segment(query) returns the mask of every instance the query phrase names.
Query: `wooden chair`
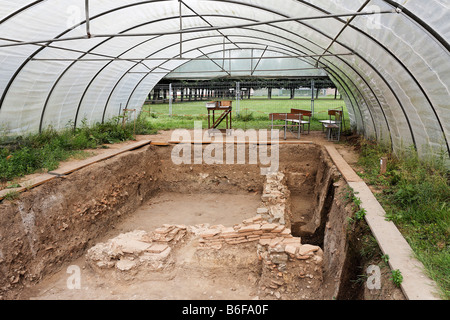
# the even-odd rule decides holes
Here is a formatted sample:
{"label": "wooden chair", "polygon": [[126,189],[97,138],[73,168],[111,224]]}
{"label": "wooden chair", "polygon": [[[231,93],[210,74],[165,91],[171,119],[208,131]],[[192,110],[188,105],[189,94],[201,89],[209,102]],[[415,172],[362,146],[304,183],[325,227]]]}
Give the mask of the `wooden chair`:
{"label": "wooden chair", "polygon": [[[310,128],[312,115],[312,111],[297,109],[291,109],[291,113],[294,114],[300,114],[302,115],[302,119],[301,123],[303,131],[304,133],[306,124],[308,127],[308,135],[310,132]],[[307,117],[308,119],[308,121],[307,121],[303,118]]]}
{"label": "wooden chair", "polygon": [[220,101],[220,107],[224,108],[231,107],[232,107],[232,101],[226,100],[222,101]]}
{"label": "wooden chair", "polygon": [[[284,130],[284,140],[287,140],[287,132],[288,130],[294,134],[297,134],[298,139],[302,138],[301,137],[301,128],[302,116],[301,114],[283,113],[270,113],[269,117],[271,121],[271,130],[277,127]],[[280,123],[282,120],[282,124]]]}
{"label": "wooden chair", "polygon": [[325,124],[336,124],[336,115],[338,114],[340,115],[340,119],[342,119],[343,115],[343,110],[333,109],[329,109],[328,112],[329,119],[327,120],[322,120],[318,121],[322,124],[323,132],[325,128]]}
{"label": "wooden chair", "polygon": [[343,112],[339,110],[329,110],[329,112],[330,120],[326,121],[321,121],[323,126],[324,131],[326,131],[327,137],[329,141],[340,141],[342,126]]}

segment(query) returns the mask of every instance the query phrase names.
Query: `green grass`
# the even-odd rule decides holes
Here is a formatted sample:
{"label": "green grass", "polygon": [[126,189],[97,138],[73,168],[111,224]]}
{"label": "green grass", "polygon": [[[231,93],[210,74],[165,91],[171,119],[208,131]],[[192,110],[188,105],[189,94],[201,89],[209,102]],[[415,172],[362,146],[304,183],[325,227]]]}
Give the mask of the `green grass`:
{"label": "green grass", "polygon": [[[298,109],[311,110],[311,101],[308,99],[296,99],[292,100],[286,99],[253,99],[249,100],[240,100],[239,115],[237,110],[236,101],[233,101],[233,129],[269,129],[269,113],[289,113],[292,108]],[[172,117],[169,116],[169,104],[149,105],[144,106],[145,115],[155,129],[161,130],[184,129],[194,129],[194,121],[203,121],[203,128],[207,128],[207,116],[206,101],[198,101],[196,102],[186,102],[173,104]],[[325,99],[315,100],[315,116],[311,125],[311,130],[315,131],[322,130],[322,126],[318,121],[328,119],[328,110],[336,108],[343,107],[345,112],[345,128],[349,130],[350,124],[344,100]]]}
{"label": "green grass", "polygon": [[[23,176],[45,170],[51,171],[57,169],[60,162],[73,157],[83,157],[87,155],[83,150],[96,148],[100,146],[134,139],[134,123],[128,123],[124,129],[120,123],[119,119],[114,119],[109,122],[91,127],[84,124],[75,130],[71,129],[67,129],[59,131],[49,128],[38,134],[31,134],[26,136],[12,137],[5,135],[0,136],[0,182],[4,183]],[[136,134],[146,134],[155,132],[147,121],[140,120],[136,123]],[[14,182],[9,182],[10,186]]]}
{"label": "green grass", "polygon": [[[431,278],[435,280],[441,290],[443,298],[450,299],[450,243],[449,239],[450,231],[450,193],[449,172],[445,165],[445,158],[444,153],[439,157],[427,160],[420,159],[414,149],[405,150],[402,154],[395,156],[388,149],[371,142],[362,141],[361,157],[359,163],[364,169],[364,173],[360,175],[370,184],[376,186],[382,190],[377,196],[387,213],[387,218],[396,224],[411,246],[417,257],[425,266]],[[388,169],[386,175],[380,175],[380,157],[388,157]]]}

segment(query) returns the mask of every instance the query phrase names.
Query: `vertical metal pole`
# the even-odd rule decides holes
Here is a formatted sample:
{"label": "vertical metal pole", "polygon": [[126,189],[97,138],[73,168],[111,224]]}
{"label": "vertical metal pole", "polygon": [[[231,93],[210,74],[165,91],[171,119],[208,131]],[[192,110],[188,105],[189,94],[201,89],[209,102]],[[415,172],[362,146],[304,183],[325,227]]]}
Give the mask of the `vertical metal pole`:
{"label": "vertical metal pole", "polygon": [[225,69],[225,65],[226,51],[225,36],[223,39],[223,56],[222,65],[222,69]]}
{"label": "vertical metal pole", "polygon": [[251,67],[250,69],[252,75],[253,73],[253,61],[254,53],[254,49],[252,49],[251,52]]}
{"label": "vertical metal pole", "polygon": [[173,113],[173,89],[172,84],[169,84],[169,116],[172,117]]}
{"label": "vertical metal pole", "polygon": [[231,76],[232,68],[232,63],[231,54],[231,50],[229,50],[229,72]]}
{"label": "vertical metal pole", "polygon": [[[180,31],[184,30],[183,29],[182,11],[182,2],[183,1],[179,0],[179,11],[180,27]],[[183,58],[183,34],[184,33],[180,32],[180,58]]]}
{"label": "vertical metal pole", "polygon": [[122,103],[120,103],[119,113],[119,117],[118,120],[119,122],[122,112]]}
{"label": "vertical metal pole", "polygon": [[237,115],[241,114],[240,113],[240,82],[236,82],[236,101]]}
{"label": "vertical metal pole", "polygon": [[89,4],[89,0],[85,0],[85,6],[86,24],[86,31],[88,38],[91,38],[90,25],[90,21]]}
{"label": "vertical metal pole", "polygon": [[315,83],[313,79],[311,82],[311,106],[312,118],[314,118],[315,112]]}

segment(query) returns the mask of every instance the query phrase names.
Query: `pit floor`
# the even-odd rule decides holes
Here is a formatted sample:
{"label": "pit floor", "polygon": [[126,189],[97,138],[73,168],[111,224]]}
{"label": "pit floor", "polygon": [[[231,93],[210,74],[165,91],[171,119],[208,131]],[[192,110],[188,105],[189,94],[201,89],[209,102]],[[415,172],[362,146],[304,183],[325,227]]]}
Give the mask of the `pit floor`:
{"label": "pit floor", "polygon": [[[179,267],[171,278],[162,278],[161,280],[120,282],[100,276],[85,266],[84,256],[68,265],[64,266],[61,271],[43,280],[40,284],[24,292],[22,299],[41,300],[248,300],[257,299],[250,272],[247,277],[238,277],[224,270],[220,273],[206,274],[194,274]],[[133,214],[125,219],[107,234],[102,237],[98,242],[104,242],[121,234],[137,230],[150,232],[165,224],[194,226],[202,224],[232,226],[254,216],[256,211],[261,205],[261,194],[251,193],[238,195],[220,194],[193,194],[161,193],[150,200]],[[67,273],[67,268],[71,265],[78,266],[81,270],[81,290],[69,290],[66,283],[71,275]],[[188,243],[183,250],[183,254],[176,256],[177,264],[182,265],[183,259],[189,259],[196,248],[192,243]]]}

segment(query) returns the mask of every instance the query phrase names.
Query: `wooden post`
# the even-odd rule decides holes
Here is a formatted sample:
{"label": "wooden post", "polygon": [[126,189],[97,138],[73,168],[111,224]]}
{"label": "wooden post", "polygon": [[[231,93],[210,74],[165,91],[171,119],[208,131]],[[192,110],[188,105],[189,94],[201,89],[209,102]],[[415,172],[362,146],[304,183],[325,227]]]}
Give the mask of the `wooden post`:
{"label": "wooden post", "polygon": [[381,169],[380,167],[380,174],[382,175],[386,174],[387,170],[387,165],[388,159],[384,157],[382,159],[381,157],[380,165]]}

